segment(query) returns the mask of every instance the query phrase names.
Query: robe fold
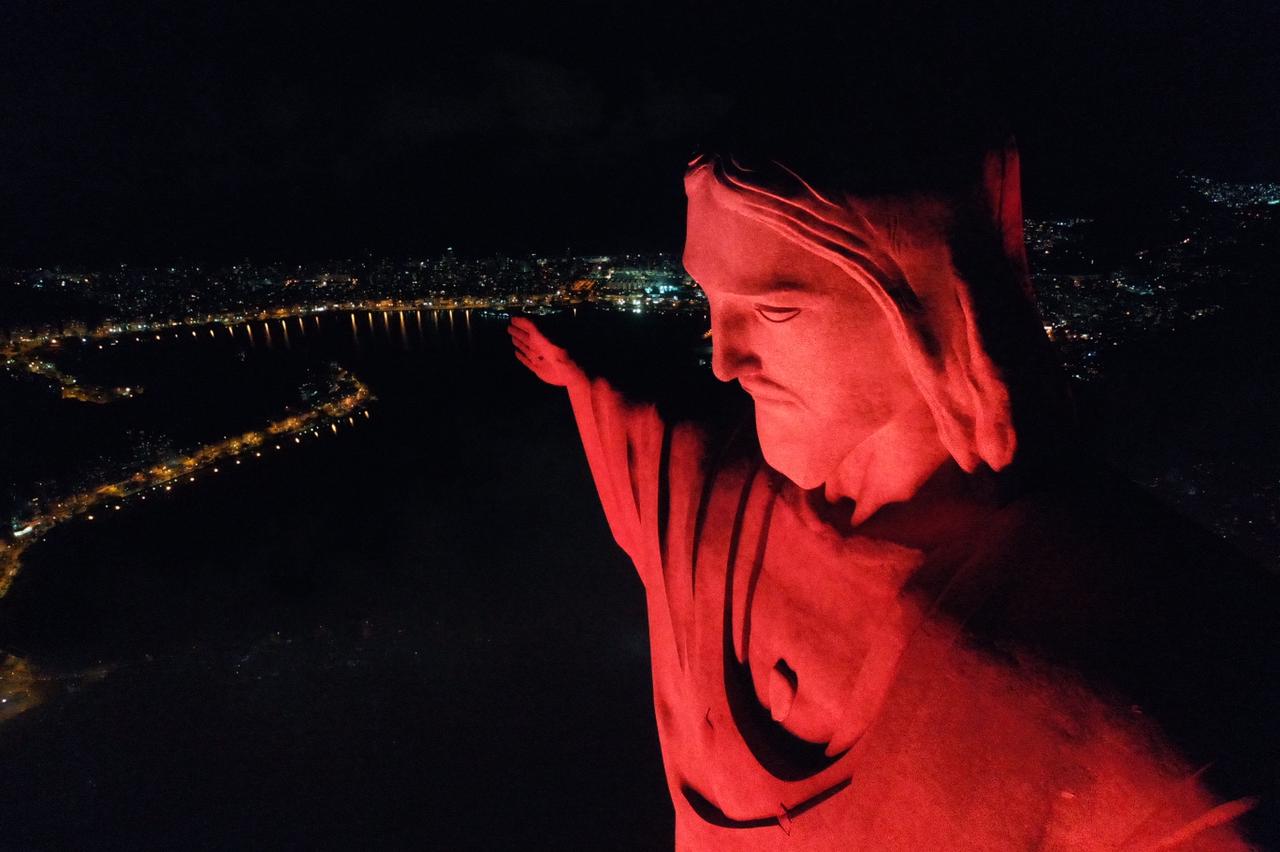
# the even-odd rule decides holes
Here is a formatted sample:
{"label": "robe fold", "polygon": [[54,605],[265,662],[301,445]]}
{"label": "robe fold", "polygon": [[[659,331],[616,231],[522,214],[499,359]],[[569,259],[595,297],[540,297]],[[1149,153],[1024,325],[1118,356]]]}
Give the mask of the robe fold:
{"label": "robe fold", "polygon": [[[1003,501],[955,485],[975,478],[945,470],[906,506],[893,507],[854,529],[816,493],[801,490],[763,463],[750,419],[724,430],[696,422],[665,422],[654,404],[630,400],[601,377],[568,389],[589,464],[612,534],[637,567],[647,600],[656,717],[680,850],[1156,850],[1249,850],[1240,819],[1253,808],[1276,744],[1251,740],[1274,728],[1256,717],[1274,706],[1274,688],[1193,651],[1243,593],[1268,601],[1274,587],[1242,572],[1195,564],[1204,542],[1187,545],[1158,510],[1119,482],[1046,488]],[[1275,642],[1258,618],[1240,613],[1241,641]],[[1223,701],[1237,702],[1235,721],[1201,718],[1198,707]],[[1202,761],[1226,760],[1232,783],[1210,788]],[[1250,741],[1261,749],[1255,761],[1228,758]],[[1197,748],[1182,749],[1187,731],[1199,736]],[[1197,583],[1217,583],[1199,595]]]}

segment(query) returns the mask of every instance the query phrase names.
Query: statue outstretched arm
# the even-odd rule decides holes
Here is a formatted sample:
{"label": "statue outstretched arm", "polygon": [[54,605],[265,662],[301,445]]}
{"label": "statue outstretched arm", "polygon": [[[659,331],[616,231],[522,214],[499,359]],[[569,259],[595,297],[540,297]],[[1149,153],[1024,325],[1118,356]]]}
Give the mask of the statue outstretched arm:
{"label": "statue outstretched arm", "polygon": [[660,456],[667,427],[654,404],[630,401],[605,378],[588,376],[564,349],[549,341],[528,318],[514,317],[508,330],[514,344],[516,357],[535,375],[548,384],[566,388],[597,490],[614,538],[635,563],[644,580],[648,572],[646,568],[656,550],[645,545],[656,544],[656,533],[646,535],[646,521],[657,514]]}

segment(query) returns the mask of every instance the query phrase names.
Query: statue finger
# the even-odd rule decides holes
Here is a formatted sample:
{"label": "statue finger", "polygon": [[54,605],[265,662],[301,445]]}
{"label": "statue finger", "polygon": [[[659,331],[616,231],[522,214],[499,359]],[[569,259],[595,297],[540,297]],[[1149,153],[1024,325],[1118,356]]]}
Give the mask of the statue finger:
{"label": "statue finger", "polygon": [[509,326],[525,333],[537,333],[537,326],[528,318],[516,316],[511,318]]}
{"label": "statue finger", "polygon": [[531,357],[518,350],[515,353],[517,359],[525,366],[532,371],[537,372],[537,366]]}

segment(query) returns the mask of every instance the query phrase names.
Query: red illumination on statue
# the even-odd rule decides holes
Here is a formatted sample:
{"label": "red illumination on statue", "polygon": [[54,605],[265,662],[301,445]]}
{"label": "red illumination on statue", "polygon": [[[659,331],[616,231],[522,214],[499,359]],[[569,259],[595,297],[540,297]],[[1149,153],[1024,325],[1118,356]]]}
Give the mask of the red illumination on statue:
{"label": "red illumination on statue", "polygon": [[[1208,582],[1206,573],[1172,580],[1144,506],[1094,480],[1072,478],[1066,404],[1031,297],[1023,248],[1017,153],[1011,144],[986,151],[966,192],[840,195],[775,162],[747,168],[728,156],[704,155],[689,165],[685,266],[709,299],[716,378],[740,384],[753,400],[754,424],[721,432],[696,422],[664,422],[655,405],[626,398],[603,377],[590,377],[526,318],[511,321],[518,358],[543,381],[566,388],[613,536],[636,564],[647,595],[656,713],[680,850],[1247,849],[1235,822],[1255,801],[1215,794],[1150,709],[1130,663],[1205,626],[1186,622],[1163,590]],[[1216,672],[1206,675],[1208,697],[1156,693],[1155,705],[1228,699]]]}

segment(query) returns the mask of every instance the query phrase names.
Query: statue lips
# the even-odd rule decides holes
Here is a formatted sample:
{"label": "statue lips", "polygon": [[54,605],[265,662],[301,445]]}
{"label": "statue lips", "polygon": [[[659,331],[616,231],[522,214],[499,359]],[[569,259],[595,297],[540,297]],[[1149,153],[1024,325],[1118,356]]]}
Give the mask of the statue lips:
{"label": "statue lips", "polygon": [[792,393],[780,385],[766,379],[757,377],[750,380],[739,379],[739,382],[743,389],[758,402],[766,402],[799,406],[800,402]]}

